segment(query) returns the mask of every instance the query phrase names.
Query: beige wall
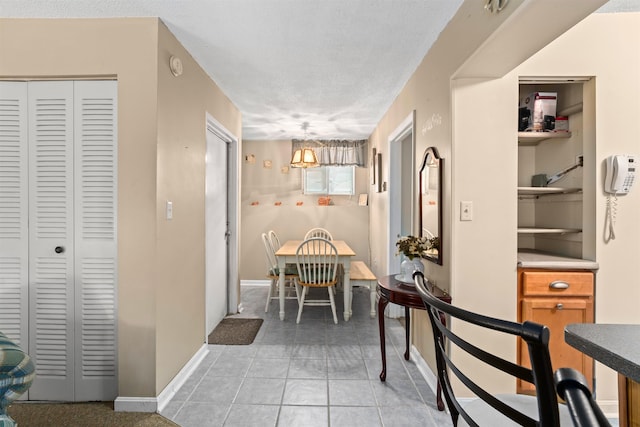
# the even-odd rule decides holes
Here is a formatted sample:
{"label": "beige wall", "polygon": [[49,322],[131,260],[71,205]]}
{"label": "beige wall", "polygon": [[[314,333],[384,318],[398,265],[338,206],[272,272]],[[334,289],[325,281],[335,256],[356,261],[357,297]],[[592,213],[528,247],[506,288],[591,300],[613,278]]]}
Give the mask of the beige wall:
{"label": "beige wall", "polygon": [[[640,314],[637,307],[640,296],[640,287],[633,278],[640,276],[638,257],[640,250],[640,230],[637,219],[640,215],[640,189],[634,188],[628,196],[618,197],[617,221],[615,227],[617,239],[607,244],[604,240],[604,231],[606,196],[603,190],[604,173],[603,162],[606,157],[613,154],[640,154],[640,97],[640,24],[640,13],[593,14],[505,77],[511,93],[518,75],[595,76],[595,146],[585,150],[584,185],[584,202],[588,207],[583,213],[586,226],[591,228],[591,237],[595,245],[585,256],[597,261],[600,267],[596,275],[596,323],[640,323]],[[596,393],[598,400],[617,400],[616,373],[602,365],[596,364]],[[585,111],[585,122],[590,119]]]}
{"label": "beige wall", "polygon": [[[601,163],[604,157],[615,152],[638,152],[638,97],[625,95],[638,93],[638,58],[640,54],[637,15],[595,15],[569,29],[603,2],[568,2],[562,6],[570,9],[546,23],[555,27],[549,34],[542,34],[536,44],[529,44],[536,16],[543,14],[541,2],[510,3],[504,12],[513,14],[501,22],[492,21],[477,2],[465,2],[377,126],[370,139],[373,146],[386,154],[388,136],[412,110],[416,111],[416,163],[425,148],[434,144],[445,159],[444,182],[444,266],[426,263],[426,275],[453,295],[454,304],[504,318],[516,319],[517,193],[517,153],[516,130],[519,75],[596,75],[597,150],[593,153],[585,152],[594,162],[590,172],[585,168],[585,204],[597,207],[591,216],[585,214],[585,225],[593,229],[592,234],[584,233],[588,240],[597,235],[596,256],[601,266],[597,279],[597,321],[638,321],[632,306],[637,302],[638,286],[622,282],[627,277],[632,277],[636,270],[629,254],[637,254],[637,239],[629,238],[605,246],[603,242],[604,198],[600,184],[602,178]],[[372,194],[371,218],[372,258],[385,260],[388,245],[385,236],[375,232],[387,224],[387,193]],[[430,365],[434,367],[432,343],[424,314],[418,311],[412,341]],[[624,200],[623,218],[618,218],[618,233],[628,230],[631,236],[638,231],[631,221],[636,204],[631,196]],[[600,399],[615,399],[614,379],[598,366],[598,391]],[[470,222],[459,222],[459,202],[465,200],[474,202],[474,219]],[[492,342],[492,348],[507,358],[515,359],[515,341]],[[527,49],[530,59],[513,71],[513,51],[519,58],[523,53],[518,49]],[[495,392],[514,391],[514,382],[495,380]],[[495,49],[506,40],[512,45],[510,49]],[[620,310],[619,295],[624,295],[624,310]],[[616,292],[604,291],[603,286],[616,288]],[[567,33],[553,42],[554,37],[568,29]],[[528,42],[519,47],[525,37]]]}
{"label": "beige wall", "polygon": [[[209,112],[228,129],[240,135],[240,114],[162,24],[155,18],[97,19],[44,20],[34,19],[0,19],[0,78],[118,78],[118,177],[119,187],[118,210],[118,344],[119,396],[155,397],[204,342],[204,233],[203,214],[205,111]],[[181,80],[172,76],[167,66],[169,54],[176,54],[183,60],[185,71]],[[165,198],[176,200],[176,219],[170,224],[163,220]]]}
{"label": "beige wall", "polygon": [[[244,141],[241,156],[242,178],[241,201],[241,220],[242,228],[240,278],[244,280],[266,280],[266,263],[264,249],[260,236],[272,228],[278,235],[282,243],[290,239],[302,239],[307,230],[313,227],[327,228],[335,239],[346,241],[356,252],[356,259],[369,262],[369,208],[358,205],[358,194],[367,194],[372,187],[369,183],[369,168],[356,168],[356,196],[330,196],[334,204],[330,206],[319,206],[317,202],[318,196],[304,195],[302,191],[302,170],[297,168],[289,168],[288,173],[281,173],[281,167],[289,165],[291,158],[291,140],[277,140],[275,141]],[[250,154],[255,156],[255,164],[250,164],[244,159]],[[272,165],[270,169],[263,167],[264,160],[270,160]],[[276,206],[275,202],[281,202],[281,206]],[[302,206],[297,206],[296,202],[302,202]]]}
{"label": "beige wall", "polygon": [[[457,79],[453,85],[454,113],[454,170],[455,194],[451,203],[456,207],[460,200],[474,200],[474,222],[454,222],[454,259],[456,264],[452,273],[452,293],[456,304],[504,318],[516,319],[516,280],[515,270],[517,199],[515,188],[518,184],[518,157],[514,134],[519,76],[596,76],[586,86],[586,94],[595,90],[595,112],[585,103],[582,143],[585,159],[583,174],[583,258],[598,260],[600,268],[596,276],[596,321],[602,323],[639,323],[640,316],[635,308],[640,297],[640,288],[626,279],[638,275],[637,263],[632,259],[638,252],[636,218],[640,211],[640,198],[630,195],[618,200],[617,239],[609,244],[604,243],[605,195],[602,190],[604,157],[616,153],[637,153],[639,149],[640,125],[637,118],[640,114],[640,103],[628,93],[640,93],[640,14],[595,14],[582,21],[501,79]],[[609,369],[597,363],[596,382],[598,400],[614,410],[617,397],[616,374]],[[515,346],[508,342],[494,344],[495,350],[510,358],[515,358]],[[498,389],[507,390],[513,387],[512,382],[493,382]],[[479,103],[492,114],[478,114]],[[557,164],[551,169],[560,170],[563,165]],[[595,138],[589,129],[596,127]],[[490,159],[488,163],[477,159]]]}
{"label": "beige wall", "polygon": [[[451,201],[453,197],[452,178],[456,163],[453,157],[452,128],[451,76],[460,68],[469,57],[499,26],[520,3],[512,2],[505,12],[490,20],[480,4],[473,1],[465,1],[450,23],[445,29],[380,122],[370,137],[370,144],[383,154],[383,180],[388,180],[389,136],[411,112],[415,109],[415,139],[416,147],[415,170],[419,170],[423,152],[428,146],[435,146],[444,160],[444,181],[442,187],[444,192],[443,215],[443,266],[425,262],[425,275],[443,289],[453,293],[451,288],[456,265],[453,249],[452,231],[454,221]],[[388,223],[388,192],[371,194],[370,223],[372,255],[374,272],[379,275],[394,273],[386,271],[387,249],[389,245],[386,234],[378,231],[386,228]],[[414,343],[431,367],[435,367],[430,331],[425,313],[418,310],[415,314],[414,331]],[[417,234],[417,211],[414,216],[416,222],[413,228]],[[515,265],[515,254],[511,265]]]}
{"label": "beige wall", "polygon": [[[157,118],[158,140],[156,214],[157,227],[156,338],[156,352],[157,362],[155,395],[159,393],[200,347],[206,341],[205,320],[205,182],[206,116],[207,112],[237,138],[241,138],[241,115],[232,103],[182,46],[164,24],[160,23],[159,30],[157,71],[158,79],[158,105]],[[174,54],[183,62],[183,74],[176,78],[169,69],[169,59]],[[173,202],[174,215],[172,220],[166,221],[165,204],[168,199]]]}

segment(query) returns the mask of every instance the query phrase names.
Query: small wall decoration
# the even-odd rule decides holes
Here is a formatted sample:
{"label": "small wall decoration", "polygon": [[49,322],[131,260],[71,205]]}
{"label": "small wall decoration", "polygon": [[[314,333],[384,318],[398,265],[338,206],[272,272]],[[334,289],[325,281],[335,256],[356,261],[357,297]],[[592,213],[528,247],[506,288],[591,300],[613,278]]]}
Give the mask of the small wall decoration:
{"label": "small wall decoration", "polygon": [[267,169],[271,169],[272,168],[272,164],[271,160],[264,160],[263,163],[263,168]]}
{"label": "small wall decoration", "polygon": [[255,164],[256,160],[255,156],[254,154],[250,154],[246,156],[245,155],[245,159],[246,163],[251,164]]}
{"label": "small wall decoration", "polygon": [[282,204],[282,202],[278,201],[277,201],[273,204],[276,206],[281,206]]}
{"label": "small wall decoration", "polygon": [[281,169],[281,173],[284,174],[288,174],[289,172],[289,166],[282,166]]}

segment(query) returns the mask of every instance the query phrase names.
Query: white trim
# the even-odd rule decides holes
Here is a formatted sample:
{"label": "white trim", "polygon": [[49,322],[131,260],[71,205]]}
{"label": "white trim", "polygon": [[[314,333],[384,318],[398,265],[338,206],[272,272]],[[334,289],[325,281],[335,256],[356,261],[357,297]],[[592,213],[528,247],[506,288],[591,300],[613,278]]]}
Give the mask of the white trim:
{"label": "white trim", "polygon": [[203,344],[201,347],[176,375],[157,397],[153,398],[145,397],[117,397],[114,402],[114,411],[119,412],[161,412],[198,366],[209,352],[207,344]]}
{"label": "white trim", "polygon": [[[410,114],[392,131],[388,137],[387,143],[388,153],[388,197],[386,205],[387,221],[387,274],[391,274],[399,270],[399,263],[396,256],[396,249],[395,244],[401,221],[400,216],[400,211],[392,211],[391,207],[398,205],[397,201],[401,171],[403,170],[402,159],[402,148],[401,144],[407,136],[411,135],[411,148],[412,152],[411,167],[411,173],[412,178],[410,193],[412,194],[411,201],[411,228],[413,228],[415,207],[414,200],[415,184],[415,142],[416,138],[415,133],[415,110],[412,110]],[[402,307],[395,304],[389,304],[384,312],[386,316],[392,318],[404,317],[404,311]]]}
{"label": "white trim", "polygon": [[420,353],[414,345],[411,345],[410,354],[411,358],[414,362],[419,371],[435,395],[437,391],[437,378],[435,374],[428,365]]}
{"label": "white trim", "polygon": [[152,413],[157,412],[158,403],[157,398],[145,397],[120,397],[120,396],[115,399],[114,404],[114,412],[141,412]]}
{"label": "white trim", "polygon": [[270,286],[272,281],[268,280],[241,280],[240,284],[242,285],[240,286]]}
{"label": "white trim", "polygon": [[619,419],[619,411],[618,400],[599,400],[595,399],[598,405],[604,414],[606,418],[610,419]]}

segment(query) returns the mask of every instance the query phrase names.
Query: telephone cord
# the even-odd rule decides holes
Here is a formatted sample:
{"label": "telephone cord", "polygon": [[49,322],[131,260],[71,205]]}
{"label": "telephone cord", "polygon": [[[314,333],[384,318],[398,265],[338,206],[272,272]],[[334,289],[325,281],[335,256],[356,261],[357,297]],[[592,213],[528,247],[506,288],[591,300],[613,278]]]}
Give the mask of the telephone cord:
{"label": "telephone cord", "polygon": [[615,240],[615,234],[614,227],[616,219],[617,203],[617,196],[615,193],[612,200],[611,194],[607,196],[607,210],[605,220],[605,241]]}

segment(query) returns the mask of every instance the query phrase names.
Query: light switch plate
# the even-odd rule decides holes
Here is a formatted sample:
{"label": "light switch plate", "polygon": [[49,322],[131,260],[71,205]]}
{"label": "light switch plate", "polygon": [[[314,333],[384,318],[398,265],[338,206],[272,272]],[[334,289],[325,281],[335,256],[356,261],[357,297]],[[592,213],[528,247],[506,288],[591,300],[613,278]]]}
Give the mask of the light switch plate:
{"label": "light switch plate", "polygon": [[171,220],[173,217],[173,204],[171,201],[167,201],[166,204],[166,218],[167,220]]}

